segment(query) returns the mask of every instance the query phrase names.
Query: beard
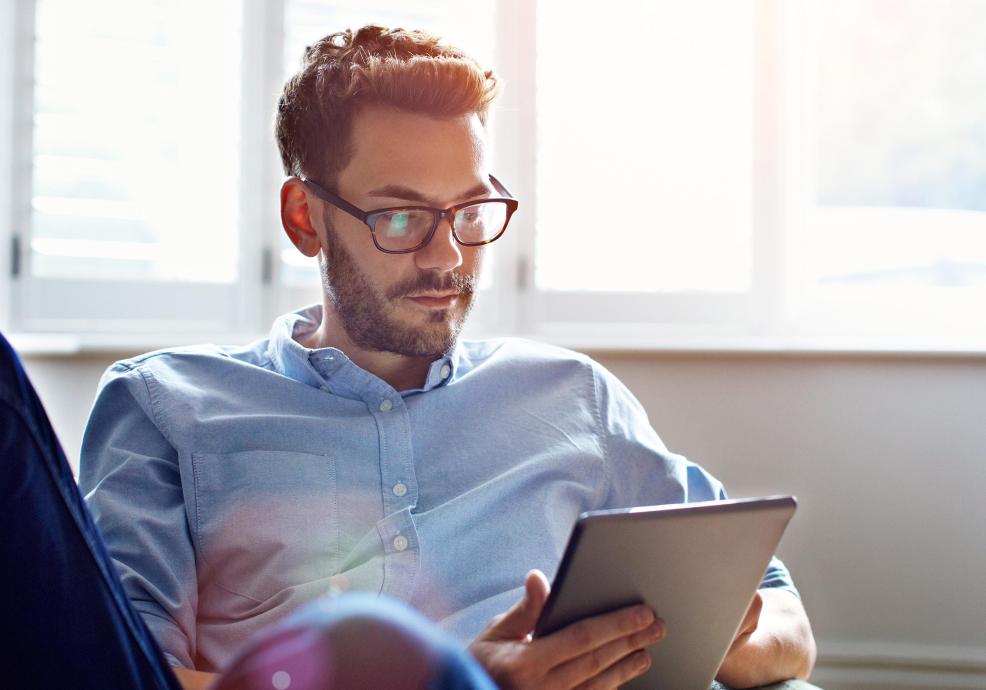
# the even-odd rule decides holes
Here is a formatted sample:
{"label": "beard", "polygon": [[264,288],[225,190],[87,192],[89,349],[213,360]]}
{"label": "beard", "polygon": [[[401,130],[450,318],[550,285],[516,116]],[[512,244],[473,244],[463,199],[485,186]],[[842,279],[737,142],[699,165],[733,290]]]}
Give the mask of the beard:
{"label": "beard", "polygon": [[[454,273],[420,272],[414,277],[380,291],[339,241],[334,231],[327,221],[326,230],[329,241],[320,268],[323,286],[350,340],[361,348],[413,357],[437,357],[453,347],[474,304],[476,277]],[[448,309],[428,311],[425,326],[409,326],[398,321],[396,302],[410,294],[426,291],[448,292],[453,290],[459,293],[456,304]]]}

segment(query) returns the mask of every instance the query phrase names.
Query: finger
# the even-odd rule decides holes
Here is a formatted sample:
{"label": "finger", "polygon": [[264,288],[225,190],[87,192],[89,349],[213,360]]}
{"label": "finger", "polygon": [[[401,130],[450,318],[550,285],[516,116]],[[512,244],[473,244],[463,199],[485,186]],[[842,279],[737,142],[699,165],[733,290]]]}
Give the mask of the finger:
{"label": "finger", "polygon": [[628,636],[645,629],[655,621],[655,615],[652,609],[643,605],[635,605],[584,619],[537,640],[532,644],[541,647],[539,651],[551,668],[589,652],[617,639]]}
{"label": "finger", "polygon": [[651,667],[651,660],[647,650],[642,650],[625,657],[595,677],[577,686],[575,690],[596,690],[612,688],[616,688],[645,673]]}
{"label": "finger", "polygon": [[550,585],[544,573],[537,569],[533,569],[527,573],[525,581],[525,586],[527,593],[533,599],[539,601],[542,608],[550,593]]}
{"label": "finger", "polygon": [[525,578],[525,592],[521,599],[517,602],[504,614],[494,619],[484,636],[488,639],[521,639],[527,636],[534,628],[546,601],[550,587],[544,574],[538,570],[531,570]]}
{"label": "finger", "polygon": [[570,688],[577,686],[598,676],[622,659],[657,642],[665,637],[666,628],[662,620],[658,619],[649,627],[631,635],[620,638],[569,661],[553,669],[549,679],[551,687]]}

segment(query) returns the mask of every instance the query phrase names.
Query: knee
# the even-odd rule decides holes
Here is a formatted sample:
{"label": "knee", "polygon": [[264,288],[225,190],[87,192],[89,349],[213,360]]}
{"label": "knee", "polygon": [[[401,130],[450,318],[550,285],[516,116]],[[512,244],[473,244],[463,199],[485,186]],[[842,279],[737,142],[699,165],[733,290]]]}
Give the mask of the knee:
{"label": "knee", "polygon": [[325,616],[314,615],[308,623],[318,639],[321,652],[335,660],[335,677],[340,688],[426,688],[442,661],[443,645],[431,623],[402,603],[395,600],[373,597],[351,596],[328,601]]}
{"label": "knee", "polygon": [[223,675],[215,690],[325,690],[331,688],[391,688],[395,690],[422,690],[432,685],[435,678],[442,676],[449,649],[448,644],[426,619],[402,603],[369,595],[351,594],[310,604],[289,617],[244,651]]}

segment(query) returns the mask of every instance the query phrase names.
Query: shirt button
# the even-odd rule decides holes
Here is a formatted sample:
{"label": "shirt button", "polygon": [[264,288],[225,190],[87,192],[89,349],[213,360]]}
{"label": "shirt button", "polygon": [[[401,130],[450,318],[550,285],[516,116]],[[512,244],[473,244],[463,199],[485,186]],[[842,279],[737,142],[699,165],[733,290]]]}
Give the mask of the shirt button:
{"label": "shirt button", "polygon": [[447,379],[451,372],[451,368],[447,365],[443,365],[440,370],[440,374],[442,379]]}
{"label": "shirt button", "polygon": [[402,535],[398,535],[393,541],[393,545],[396,550],[400,552],[405,550],[408,546],[408,541],[406,537]]}
{"label": "shirt button", "polygon": [[379,410],[383,412],[389,412],[393,408],[393,404],[390,399],[386,399],[381,402],[379,406]]}
{"label": "shirt button", "polygon": [[393,492],[396,496],[400,497],[404,496],[407,492],[407,487],[403,482],[399,482],[393,486]]}

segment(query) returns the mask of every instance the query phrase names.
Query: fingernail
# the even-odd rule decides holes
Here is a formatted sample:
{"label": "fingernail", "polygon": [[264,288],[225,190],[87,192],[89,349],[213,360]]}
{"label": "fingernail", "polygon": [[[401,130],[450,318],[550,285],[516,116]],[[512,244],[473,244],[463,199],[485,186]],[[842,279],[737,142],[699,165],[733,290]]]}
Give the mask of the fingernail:
{"label": "fingernail", "polygon": [[634,639],[636,644],[643,646],[647,646],[663,639],[665,634],[664,627],[659,620],[654,623],[635,635]]}
{"label": "fingernail", "polygon": [[646,626],[655,620],[655,614],[650,608],[643,607],[638,610],[636,615],[636,619],[640,626]]}
{"label": "fingernail", "polygon": [[645,652],[641,651],[636,653],[633,662],[634,667],[639,670],[643,670],[647,668],[650,663],[650,659],[649,655]]}

